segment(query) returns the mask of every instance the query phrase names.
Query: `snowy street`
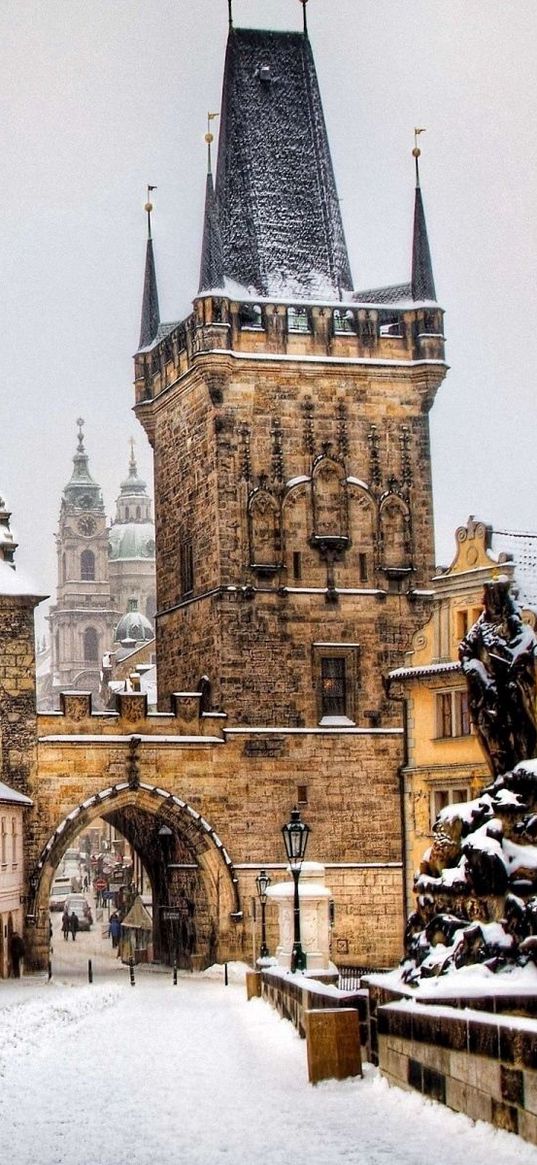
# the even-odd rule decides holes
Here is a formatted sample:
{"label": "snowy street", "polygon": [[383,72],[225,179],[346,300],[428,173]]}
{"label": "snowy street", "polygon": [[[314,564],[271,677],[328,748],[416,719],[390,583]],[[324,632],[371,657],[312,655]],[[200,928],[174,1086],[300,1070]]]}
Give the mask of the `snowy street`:
{"label": "snowy street", "polygon": [[256,1159],[271,1165],[287,1165],[291,1159],[314,1165],[430,1165],[489,1165],[492,1159],[506,1165],[537,1165],[537,1150],[516,1137],[470,1121],[416,1095],[390,1088],[369,1065],[363,1079],[310,1086],[307,1080],[306,1047],[292,1027],[261,1000],[247,1001],[243,982],[232,981],[224,986],[221,967],[201,975],[181,974],[174,988],[171,973],[153,969],[136,970],[136,986],[130,986],[127,968],[118,969],[110,976],[99,975],[92,986],[75,981],[32,979],[0,983],[0,1160],[13,1165],[75,1165],[251,1165]]}

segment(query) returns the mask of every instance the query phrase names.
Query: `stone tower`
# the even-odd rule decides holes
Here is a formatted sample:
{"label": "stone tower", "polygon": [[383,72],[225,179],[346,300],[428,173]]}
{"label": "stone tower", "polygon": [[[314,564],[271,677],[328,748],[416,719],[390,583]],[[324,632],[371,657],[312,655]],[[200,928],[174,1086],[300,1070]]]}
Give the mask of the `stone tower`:
{"label": "stone tower", "polygon": [[69,689],[83,689],[93,692],[97,707],[102,653],[112,644],[114,628],[121,612],[112,606],[108,567],[108,533],[101,489],[91,476],[83,435],[83,422],[80,418],[78,422],[78,447],[73,459],[74,466],[71,478],[63,490],[56,543],[57,547],[58,577],[56,604],[50,608],[52,694]]}
{"label": "stone tower", "polygon": [[154,448],[157,548],[157,648],[161,707],[167,707],[172,691],[195,690],[203,674],[210,680],[212,703],[227,713],[229,725],[376,729],[400,724],[399,707],[385,698],[382,673],[402,663],[413,633],[424,620],[434,552],[428,413],[445,372],[442,312],[436,298],[415,150],[417,176],[411,277],[408,283],[357,292],[353,284],[309,35],[230,28],[224,71],[216,184],[211,173],[211,134],[199,290],[187,320],[160,324],[151,230],[148,239],[140,347],[135,360],[136,411]]}

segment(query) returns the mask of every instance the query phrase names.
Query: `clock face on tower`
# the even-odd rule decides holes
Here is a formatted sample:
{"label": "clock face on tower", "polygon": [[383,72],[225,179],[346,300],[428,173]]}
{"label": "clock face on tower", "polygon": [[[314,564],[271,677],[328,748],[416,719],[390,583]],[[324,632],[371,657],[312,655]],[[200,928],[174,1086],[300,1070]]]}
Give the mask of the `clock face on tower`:
{"label": "clock face on tower", "polygon": [[88,515],[80,519],[78,523],[78,529],[80,533],[87,536],[93,534],[96,528],[96,523],[94,518]]}

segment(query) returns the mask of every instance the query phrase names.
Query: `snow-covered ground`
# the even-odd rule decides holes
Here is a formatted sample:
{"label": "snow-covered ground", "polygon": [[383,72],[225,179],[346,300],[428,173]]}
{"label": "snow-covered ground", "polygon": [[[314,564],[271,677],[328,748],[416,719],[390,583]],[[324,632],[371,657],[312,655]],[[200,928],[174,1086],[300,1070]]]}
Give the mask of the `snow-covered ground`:
{"label": "snow-covered ground", "polygon": [[305,1047],[292,1026],[261,1000],[248,1001],[237,968],[225,987],[221,967],[203,975],[179,974],[178,986],[173,986],[171,973],[137,970],[135,987],[130,986],[127,968],[115,968],[112,975],[99,974],[91,986],[76,980],[33,978],[0,983],[0,1161],[10,1165],[252,1165],[289,1165],[290,1160],[311,1165],[446,1165],[487,1165],[494,1159],[505,1165],[537,1165],[537,1149],[513,1136],[470,1121],[416,1095],[389,1088],[375,1070],[367,1065],[363,1079],[308,1085]]}

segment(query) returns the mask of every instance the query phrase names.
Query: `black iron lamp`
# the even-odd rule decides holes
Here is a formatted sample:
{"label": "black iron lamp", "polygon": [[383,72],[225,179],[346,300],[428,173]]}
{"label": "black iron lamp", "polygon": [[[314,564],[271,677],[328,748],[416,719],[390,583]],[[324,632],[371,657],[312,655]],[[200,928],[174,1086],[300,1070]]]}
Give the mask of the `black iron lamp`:
{"label": "black iron lamp", "polygon": [[271,883],[271,877],[265,870],[261,870],[256,878],[256,884],[257,892],[261,906],[261,937],[260,958],[264,958],[268,957],[269,953],[266,941],[266,914],[267,892],[268,888]]}
{"label": "black iron lamp", "polygon": [[164,823],[158,830],[158,838],[166,867],[167,866],[170,858],[173,835],[173,831]]}
{"label": "black iron lamp", "polygon": [[294,942],[291,957],[291,972],[306,970],[306,956],[301,947],[300,922],[299,878],[306,850],[310,827],[301,821],[299,809],[295,806],[291,812],[291,820],[282,827],[282,831],[289,865],[294,883]]}

